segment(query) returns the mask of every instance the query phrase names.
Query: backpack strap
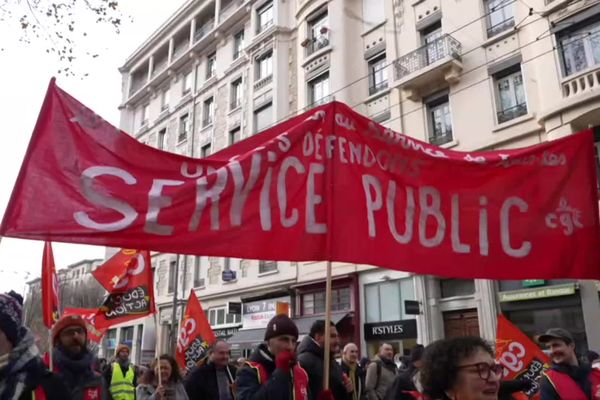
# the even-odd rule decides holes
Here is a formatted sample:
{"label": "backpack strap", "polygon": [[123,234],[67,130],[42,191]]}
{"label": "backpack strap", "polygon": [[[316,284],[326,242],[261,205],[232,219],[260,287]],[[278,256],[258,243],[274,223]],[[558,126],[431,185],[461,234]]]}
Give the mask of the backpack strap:
{"label": "backpack strap", "polygon": [[377,370],[375,371],[377,372],[376,377],[376,383],[375,388],[377,388],[379,386],[380,380],[381,375],[382,365],[381,361],[377,360],[376,362],[375,360]]}

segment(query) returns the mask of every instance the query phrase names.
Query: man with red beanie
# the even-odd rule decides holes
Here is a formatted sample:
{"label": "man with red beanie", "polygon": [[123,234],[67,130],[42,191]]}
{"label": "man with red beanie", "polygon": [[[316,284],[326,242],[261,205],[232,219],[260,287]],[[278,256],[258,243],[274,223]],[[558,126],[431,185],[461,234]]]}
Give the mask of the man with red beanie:
{"label": "man with red beanie", "polygon": [[286,315],[280,314],[270,319],[265,332],[265,342],[257,347],[244,367],[238,371],[236,382],[237,390],[237,400],[251,400],[284,399],[308,400],[308,376],[306,372],[296,361],[295,349],[298,337],[298,329],[292,320]]}
{"label": "man with red beanie", "polygon": [[60,377],[70,391],[72,400],[108,400],[108,394],[104,380],[101,375],[93,370],[95,358],[87,347],[87,330],[86,323],[79,315],[69,315],[61,318],[52,328],[53,352],[52,356],[54,372]]}

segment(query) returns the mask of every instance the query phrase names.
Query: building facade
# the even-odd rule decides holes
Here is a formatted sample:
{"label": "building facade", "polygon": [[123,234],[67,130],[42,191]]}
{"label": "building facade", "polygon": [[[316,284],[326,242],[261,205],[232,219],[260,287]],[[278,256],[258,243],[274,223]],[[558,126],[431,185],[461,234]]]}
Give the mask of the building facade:
{"label": "building facade", "polygon": [[[595,0],[366,0],[350,2],[342,0],[189,0],[127,59],[122,68],[121,128],[146,145],[199,159],[325,101],[339,100],[391,129],[446,148],[467,151],[516,148],[553,140],[600,123],[600,58],[596,36],[600,34],[600,2]],[[417,343],[427,343],[442,337],[475,334],[491,339],[495,338],[497,313],[503,312],[532,337],[553,324],[574,328],[580,349],[600,347],[600,307],[597,282],[500,282],[419,276],[367,266],[334,264],[334,316],[343,339],[360,341],[362,353],[373,353],[382,341],[391,341],[398,353],[405,353]],[[261,323],[284,302],[303,330],[324,313],[324,263],[296,263],[155,254],[153,260],[157,282],[159,348],[165,349],[175,333],[169,326],[177,322],[190,289],[198,295],[218,336],[231,340],[239,355],[260,340]],[[418,314],[407,314],[403,301],[418,301]],[[596,136],[595,153],[600,155],[600,136]],[[173,297],[179,308],[173,320]],[[398,270],[415,268],[398,264]]]}

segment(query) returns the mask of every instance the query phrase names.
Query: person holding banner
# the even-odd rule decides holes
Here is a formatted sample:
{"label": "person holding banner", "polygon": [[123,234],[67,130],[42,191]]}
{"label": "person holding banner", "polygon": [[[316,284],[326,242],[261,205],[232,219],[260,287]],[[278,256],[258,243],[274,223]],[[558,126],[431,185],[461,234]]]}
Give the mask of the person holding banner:
{"label": "person holding banner", "polygon": [[268,323],[265,333],[265,342],[257,347],[244,367],[240,369],[236,380],[237,392],[237,400],[285,400],[289,399],[300,400],[309,400],[308,374],[296,361],[295,349],[298,337],[298,329],[292,320],[285,314],[279,314],[272,318]]}
{"label": "person holding banner", "polygon": [[54,370],[66,385],[71,394],[72,400],[108,400],[108,394],[103,377],[93,369],[95,357],[87,348],[87,322],[78,315],[65,315],[59,319],[52,329],[52,339],[54,347],[52,355]]}
{"label": "person holding banner", "polygon": [[159,358],[154,360],[151,367],[151,371],[142,381],[141,390],[137,390],[137,400],[190,400],[182,382],[182,378],[179,367],[175,358],[167,354],[163,354]]}
{"label": "person holding banner", "polygon": [[22,325],[22,297],[13,291],[0,295],[0,400],[28,400],[36,398],[50,400],[69,400],[70,396],[67,389],[58,377],[47,369],[39,355],[39,351],[34,342],[34,335],[30,330]]}
{"label": "person holding banner", "polygon": [[538,340],[549,348],[553,365],[550,369],[544,372],[541,387],[541,400],[600,400],[600,371],[593,371],[589,365],[583,365],[579,363],[575,350],[575,346],[573,337],[571,333],[565,329],[559,328],[552,328],[547,330],[545,334],[541,335]]}

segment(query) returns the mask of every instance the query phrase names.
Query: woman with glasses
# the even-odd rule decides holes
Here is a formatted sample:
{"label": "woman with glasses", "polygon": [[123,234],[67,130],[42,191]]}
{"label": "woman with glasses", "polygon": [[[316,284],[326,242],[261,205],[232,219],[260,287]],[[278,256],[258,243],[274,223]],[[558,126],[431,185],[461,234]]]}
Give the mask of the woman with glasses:
{"label": "woman with glasses", "polygon": [[433,343],[426,348],[423,358],[423,366],[421,370],[421,382],[425,394],[435,400],[497,400],[503,367],[495,362],[494,353],[489,344],[479,337],[460,337],[452,339],[442,340]]}

